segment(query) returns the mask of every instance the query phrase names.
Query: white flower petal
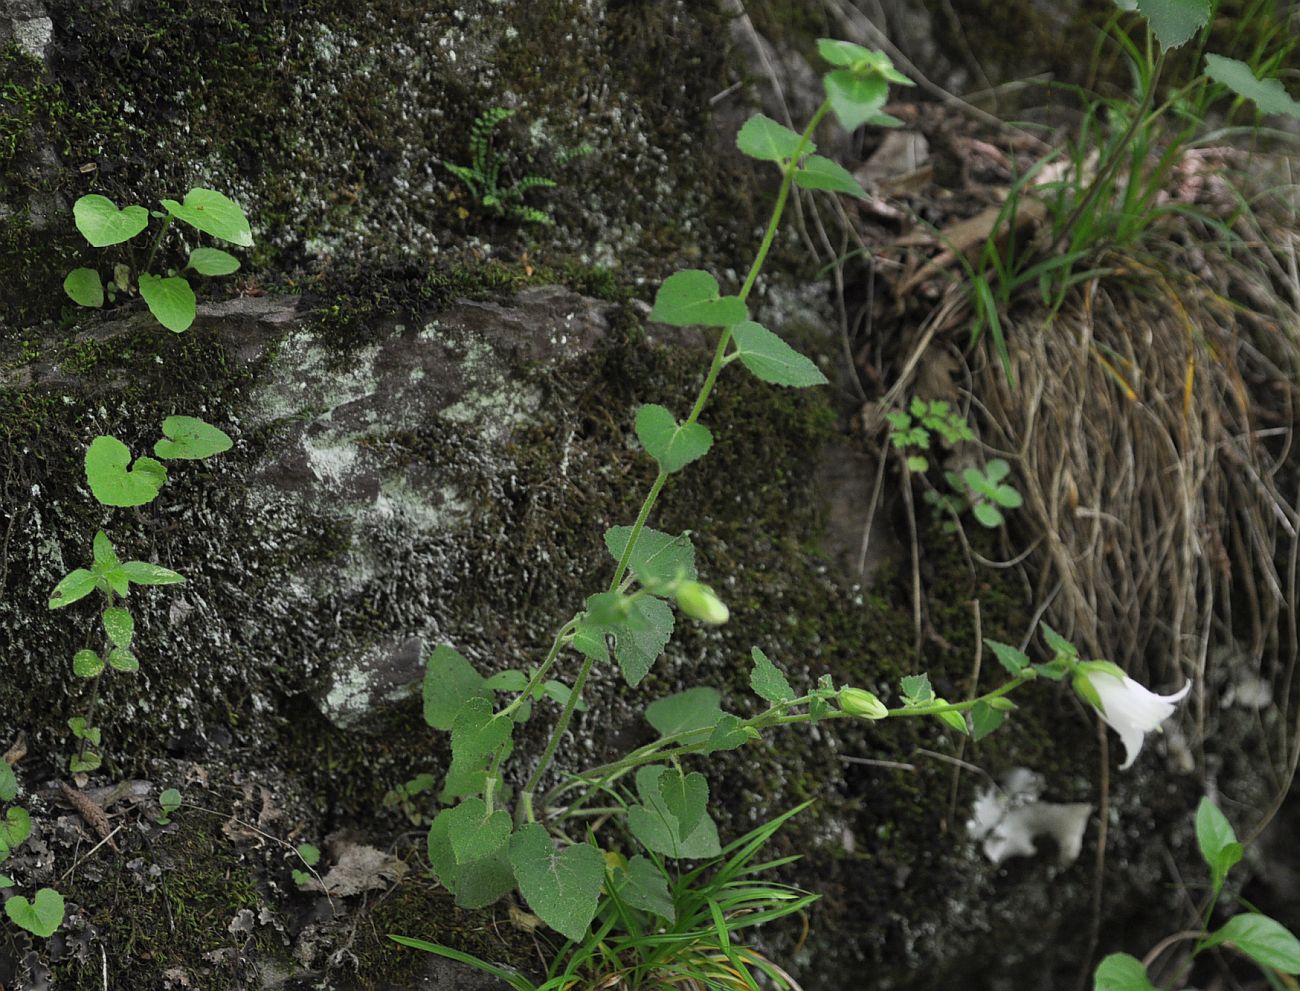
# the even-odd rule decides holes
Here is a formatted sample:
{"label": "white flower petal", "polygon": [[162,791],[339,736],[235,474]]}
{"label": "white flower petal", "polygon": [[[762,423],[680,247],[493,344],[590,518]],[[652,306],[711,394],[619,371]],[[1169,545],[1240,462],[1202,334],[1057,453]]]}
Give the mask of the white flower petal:
{"label": "white flower petal", "polygon": [[1173,714],[1176,704],[1189,693],[1191,686],[1190,679],[1179,692],[1164,696],[1152,692],[1136,681],[1126,676],[1121,679],[1105,672],[1094,672],[1089,679],[1101,702],[1098,712],[1106,723],[1119,734],[1126,750],[1126,759],[1120,769],[1127,769],[1133,764],[1141,750],[1146,733],[1159,730],[1161,724]]}

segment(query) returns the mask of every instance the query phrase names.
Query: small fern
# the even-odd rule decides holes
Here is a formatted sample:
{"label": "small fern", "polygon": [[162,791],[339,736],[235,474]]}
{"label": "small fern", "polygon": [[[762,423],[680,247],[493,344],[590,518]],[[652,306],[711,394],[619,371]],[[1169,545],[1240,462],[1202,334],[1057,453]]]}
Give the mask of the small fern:
{"label": "small fern", "polygon": [[[459,165],[443,160],[444,167],[465,185],[479,205],[489,209],[497,215],[529,223],[553,226],[554,220],[543,211],[523,204],[522,199],[529,190],[557,188],[557,182],[545,176],[529,175],[503,189],[501,182],[504,159],[492,148],[492,136],[497,127],[513,115],[515,111],[501,107],[494,107],[487,110],[476,118],[470,130],[470,166]],[[564,164],[593,151],[590,145],[583,144],[559,153],[560,164]]]}

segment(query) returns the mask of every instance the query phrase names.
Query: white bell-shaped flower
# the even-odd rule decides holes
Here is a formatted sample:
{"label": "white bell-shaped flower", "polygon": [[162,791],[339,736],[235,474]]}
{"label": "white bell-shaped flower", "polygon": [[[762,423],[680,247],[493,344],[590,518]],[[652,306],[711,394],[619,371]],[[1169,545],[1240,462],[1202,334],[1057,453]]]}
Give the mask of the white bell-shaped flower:
{"label": "white bell-shaped flower", "polygon": [[1169,695],[1160,695],[1151,691],[1135,680],[1121,673],[1113,665],[1095,666],[1085,663],[1079,667],[1088,669],[1085,676],[1096,696],[1095,700],[1089,699],[1107,724],[1118,733],[1125,747],[1126,758],[1120,769],[1127,769],[1133,764],[1141,750],[1146,734],[1160,729],[1162,723],[1173,714],[1176,704],[1186,697],[1191,688],[1190,679],[1180,691]]}

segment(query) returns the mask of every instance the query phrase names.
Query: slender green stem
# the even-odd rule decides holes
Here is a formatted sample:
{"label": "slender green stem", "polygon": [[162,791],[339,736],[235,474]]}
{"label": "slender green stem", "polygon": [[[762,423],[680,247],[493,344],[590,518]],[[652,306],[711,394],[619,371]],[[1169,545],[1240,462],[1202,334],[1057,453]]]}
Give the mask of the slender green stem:
{"label": "slender green stem", "polygon": [[576,678],[568,699],[548,741],[546,748],[521,792],[521,798],[516,821],[534,822],[535,818],[533,807],[533,796],[538,783],[553,759],[563,735],[567,730],[588,678],[594,664],[594,658],[586,656]]}
{"label": "slender green stem", "polygon": [[578,618],[571,619],[557,632],[549,651],[539,668],[534,672],[525,688],[499,715],[506,716],[512,715],[526,700],[530,699],[555,662],[562,647],[568,642],[571,634],[578,624]]}
{"label": "slender green stem", "polygon": [[935,704],[894,709],[888,712],[888,717],[910,717],[936,715],[949,712],[963,712],[971,710],[977,705],[1006,695],[1027,682],[1035,679],[1036,675],[1032,673],[1020,675],[998,688],[977,698],[963,702]]}
{"label": "slender green stem", "polygon": [[[827,100],[819,107],[801,136],[790,163],[785,169],[779,193],[763,239],[738,295],[742,302],[748,298],[775,240],[794,179],[796,164],[803,156],[820,121],[831,109]],[[542,756],[521,793],[519,815],[528,821],[534,821],[533,801],[535,788],[553,759],[561,738],[566,732],[593,665],[593,660],[587,656],[578,674],[569,698],[551,735]],[[669,476],[661,469],[643,503],[617,566],[609,587],[611,592],[619,589],[641,534]],[[708,372],[686,423],[691,424],[697,421],[715,386],[731,339],[730,327],[722,329]]]}
{"label": "slender green stem", "polygon": [[151,246],[143,268],[141,273],[148,272],[151,267],[158,249],[163,239],[173,220],[172,216],[170,213],[165,216],[161,227]]}

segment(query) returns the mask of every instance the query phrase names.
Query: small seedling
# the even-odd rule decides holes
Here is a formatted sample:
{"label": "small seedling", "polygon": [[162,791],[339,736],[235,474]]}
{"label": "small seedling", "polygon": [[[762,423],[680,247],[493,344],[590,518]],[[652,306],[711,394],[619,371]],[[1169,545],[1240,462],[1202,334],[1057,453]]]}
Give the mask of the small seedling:
{"label": "small seedling", "polygon": [[[309,868],[313,868],[321,860],[321,850],[312,844],[303,842],[294,849],[302,863]],[[307,886],[313,880],[312,873],[296,868],[291,871],[291,876],[295,884],[299,887]]]}
{"label": "small seedling", "polygon": [[157,821],[159,825],[166,825],[171,821],[170,816],[180,808],[183,800],[180,791],[174,788],[167,788],[159,795],[159,804],[162,814]]}
{"label": "small seedling", "polygon": [[178,220],[198,231],[235,246],[250,247],[254,244],[247,218],[234,201],[214,190],[197,187],[189,191],[181,203],[168,198],[160,201],[166,212],[149,211],[135,204],[119,209],[110,199],[97,193],[79,197],[73,208],[75,225],[90,245],[100,249],[130,242],[147,228],[151,217],[163,220],[150,246],[143,267],[133,272],[132,266],[121,262],[114,264],[112,278],[105,284],[98,270],[84,266],[71,271],[62,285],[67,296],[82,307],[98,308],[124,294],[138,292],[158,322],[173,332],[183,332],[192,324],[196,314],[196,299],[192,286],[183,273],[190,270],[201,276],[214,277],[232,274],[240,268],[240,260],[224,250],[211,247],[194,247],[182,272],[168,268],[159,276],[152,267],[159,247],[173,222]]}

